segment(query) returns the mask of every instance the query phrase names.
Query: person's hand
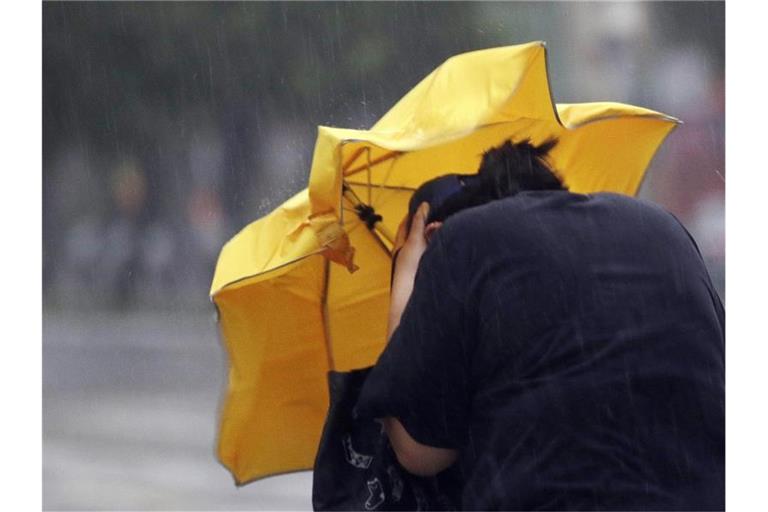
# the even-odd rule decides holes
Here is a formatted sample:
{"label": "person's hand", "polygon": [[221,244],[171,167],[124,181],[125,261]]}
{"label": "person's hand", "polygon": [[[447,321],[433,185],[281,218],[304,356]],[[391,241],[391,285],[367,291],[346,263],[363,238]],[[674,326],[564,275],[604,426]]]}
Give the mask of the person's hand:
{"label": "person's hand", "polygon": [[420,205],[411,222],[410,230],[406,232],[407,219],[403,220],[400,225],[393,250],[393,262],[394,268],[390,301],[390,308],[387,335],[388,340],[399,324],[401,315],[411,295],[416,272],[422,255],[425,251],[431,236],[443,224],[439,222],[430,223],[427,227],[425,223],[429,212],[429,205],[425,202]]}
{"label": "person's hand", "polygon": [[406,214],[399,225],[398,228],[395,239],[392,253],[396,256],[404,244],[408,236],[407,226],[408,220],[408,214]]}
{"label": "person's hand", "polygon": [[394,258],[403,265],[410,266],[417,265],[428,244],[431,237],[442,225],[442,222],[432,222],[425,226],[426,220],[429,214],[429,204],[423,201],[415,213],[411,223],[410,230],[407,230],[408,216],[404,217],[399,226],[394,244],[393,251]]}

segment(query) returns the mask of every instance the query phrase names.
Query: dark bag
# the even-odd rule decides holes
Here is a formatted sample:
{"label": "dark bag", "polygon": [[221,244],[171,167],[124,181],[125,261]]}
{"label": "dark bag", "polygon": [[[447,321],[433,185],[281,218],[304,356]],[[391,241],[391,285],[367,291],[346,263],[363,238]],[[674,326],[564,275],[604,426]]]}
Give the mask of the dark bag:
{"label": "dark bag", "polygon": [[357,418],[354,412],[355,404],[371,367],[349,372],[329,372],[330,407],[322,435],[314,467],[312,501],[314,510],[456,510],[460,502],[461,487],[454,469],[450,468],[435,477],[421,478],[408,473],[398,462],[381,423],[373,419]]}

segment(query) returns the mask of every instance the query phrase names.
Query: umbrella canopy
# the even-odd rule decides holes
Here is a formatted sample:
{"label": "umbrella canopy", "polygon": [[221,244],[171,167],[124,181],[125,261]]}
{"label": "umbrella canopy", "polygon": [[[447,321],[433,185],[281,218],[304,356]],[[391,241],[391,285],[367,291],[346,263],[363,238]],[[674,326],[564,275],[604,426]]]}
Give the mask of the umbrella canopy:
{"label": "umbrella canopy", "polygon": [[555,105],[551,99],[544,42],[477,51],[454,56],[425,77],[368,131],[319,127],[308,187],[269,214],[247,226],[224,246],[219,257],[210,293],[217,308],[222,337],[230,362],[229,385],[221,413],[218,456],[240,484],[271,474],[312,468],[328,404],[327,370],[343,371],[373,365],[385,344],[392,236],[405,213],[410,196],[421,183],[444,173],[476,173],[484,151],[505,141],[528,139],[536,145],[554,136],[560,141],[550,155],[550,162],[573,192],[609,191],[634,195],[656,150],[679,121],[667,115],[630,105],[609,102]]}

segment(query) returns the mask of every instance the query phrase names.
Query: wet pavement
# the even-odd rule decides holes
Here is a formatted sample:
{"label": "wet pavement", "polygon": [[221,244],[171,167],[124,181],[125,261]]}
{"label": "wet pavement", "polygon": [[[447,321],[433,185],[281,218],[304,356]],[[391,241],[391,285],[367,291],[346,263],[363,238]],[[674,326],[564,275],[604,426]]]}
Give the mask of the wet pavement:
{"label": "wet pavement", "polygon": [[311,510],[311,472],[303,472],[264,479],[237,489],[230,475],[216,460],[214,453],[218,404],[226,376],[225,355],[219,343],[212,314],[147,314],[77,314],[43,311],[43,509],[48,510]]}

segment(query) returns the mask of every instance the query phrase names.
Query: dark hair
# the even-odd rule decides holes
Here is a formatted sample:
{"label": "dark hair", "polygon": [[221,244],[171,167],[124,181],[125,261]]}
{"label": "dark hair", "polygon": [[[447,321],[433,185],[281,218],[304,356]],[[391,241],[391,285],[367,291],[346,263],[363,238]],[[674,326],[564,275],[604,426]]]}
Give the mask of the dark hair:
{"label": "dark hair", "polygon": [[490,197],[497,199],[513,195],[523,190],[564,190],[562,182],[545,160],[550,150],[554,148],[557,143],[557,139],[550,139],[538,146],[533,145],[527,139],[519,143],[506,142],[500,146],[490,149],[484,153],[478,174],[480,178],[481,186],[479,190]]}
{"label": "dark hair", "polygon": [[556,173],[549,165],[546,160],[548,153],[558,143],[557,139],[550,139],[535,147],[527,139],[516,143],[509,141],[486,151],[483,155],[478,173],[467,175],[454,174],[438,177],[423,184],[413,195],[409,209],[411,216],[422,201],[430,202],[430,213],[427,222],[442,221],[451,215],[465,209],[514,195],[521,191],[550,190],[567,190]]}

